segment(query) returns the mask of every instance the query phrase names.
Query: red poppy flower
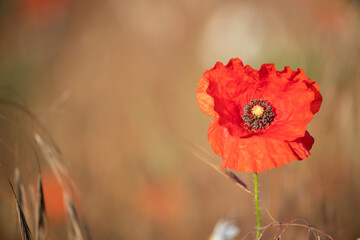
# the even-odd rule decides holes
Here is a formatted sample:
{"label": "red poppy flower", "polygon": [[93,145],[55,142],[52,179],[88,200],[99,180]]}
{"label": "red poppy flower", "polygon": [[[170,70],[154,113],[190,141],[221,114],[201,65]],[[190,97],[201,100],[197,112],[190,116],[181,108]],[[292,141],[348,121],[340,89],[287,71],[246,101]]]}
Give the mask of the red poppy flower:
{"label": "red poppy flower", "polygon": [[198,102],[202,111],[213,118],[208,131],[208,138],[211,146],[215,153],[221,156],[223,160],[221,167],[244,172],[259,172],[286,164],[296,159],[302,160],[308,157],[314,140],[306,130],[306,126],[311,120],[322,104],[322,97],[320,93],[318,84],[307,77],[302,69],[294,71],[289,67],[285,67],[283,71],[276,71],[274,64],[263,64],[259,70],[255,70],[248,65],[244,66],[241,60],[237,58],[230,60],[226,66],[219,62],[210,70],[205,71],[198,85],[196,93]]}

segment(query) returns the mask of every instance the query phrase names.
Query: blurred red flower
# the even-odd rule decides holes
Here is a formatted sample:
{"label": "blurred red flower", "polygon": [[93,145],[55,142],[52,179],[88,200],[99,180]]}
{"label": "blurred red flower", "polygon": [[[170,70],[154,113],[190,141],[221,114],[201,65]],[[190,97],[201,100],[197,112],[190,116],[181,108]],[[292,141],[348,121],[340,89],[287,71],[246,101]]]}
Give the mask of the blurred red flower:
{"label": "blurred red flower", "polygon": [[29,25],[36,26],[49,25],[64,17],[72,1],[73,0],[21,0],[19,2],[20,14],[24,17],[24,21],[28,23]]}
{"label": "blurred red flower", "polygon": [[147,183],[136,191],[133,196],[132,200],[134,209],[142,215],[147,218],[151,221],[158,224],[165,226],[172,223],[178,219],[184,209],[186,196],[184,188],[181,184],[168,180],[163,182],[157,182]]}
{"label": "blurred red flower", "polygon": [[259,70],[255,70],[248,65],[244,66],[241,60],[237,58],[230,60],[226,66],[219,62],[211,69],[206,71],[201,78],[196,91],[198,103],[201,109],[205,114],[214,117],[208,131],[208,138],[211,146],[215,153],[221,156],[223,160],[221,167],[244,172],[261,172],[268,169],[281,166],[296,159],[302,160],[308,157],[314,140],[306,130],[306,126],[311,120],[322,104],[322,97],[320,93],[318,84],[307,77],[302,69],[294,71],[289,67],[285,67],[283,71],[276,71],[274,64],[263,64]]}
{"label": "blurred red flower", "polygon": [[42,180],[44,195],[45,205],[47,214],[51,223],[54,224],[59,224],[64,222],[65,220],[65,210],[63,192],[63,188],[58,182],[55,176],[55,175],[48,171],[46,171],[42,176]]}

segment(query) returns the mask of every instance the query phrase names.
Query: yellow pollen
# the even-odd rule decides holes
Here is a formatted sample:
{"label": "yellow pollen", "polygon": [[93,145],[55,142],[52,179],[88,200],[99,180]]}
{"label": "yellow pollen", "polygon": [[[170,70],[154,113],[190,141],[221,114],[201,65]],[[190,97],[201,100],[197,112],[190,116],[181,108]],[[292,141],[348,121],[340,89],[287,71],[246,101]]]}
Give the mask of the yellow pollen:
{"label": "yellow pollen", "polygon": [[256,105],[251,109],[251,113],[255,116],[259,118],[260,117],[261,117],[264,111],[264,108],[262,106]]}

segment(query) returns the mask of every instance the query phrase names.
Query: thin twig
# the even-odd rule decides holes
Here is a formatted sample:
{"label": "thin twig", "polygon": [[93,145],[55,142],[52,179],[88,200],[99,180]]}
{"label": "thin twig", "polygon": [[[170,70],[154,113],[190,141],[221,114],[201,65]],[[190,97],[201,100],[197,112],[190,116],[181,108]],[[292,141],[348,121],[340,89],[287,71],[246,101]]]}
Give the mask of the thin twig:
{"label": "thin twig", "polygon": [[[302,224],[298,223],[290,223],[292,222],[285,223],[277,222],[273,222],[265,226],[260,229],[263,230],[258,239],[261,239],[262,236],[265,231],[266,230],[272,227],[276,226],[280,226],[280,227],[284,226],[288,226],[305,228],[309,230],[313,231],[317,234],[320,234],[326,237],[331,240],[336,240],[333,238],[328,234],[318,229],[311,225]],[[250,236],[256,234],[257,230],[253,230],[253,231],[247,233],[242,239],[243,240],[247,239]]]}

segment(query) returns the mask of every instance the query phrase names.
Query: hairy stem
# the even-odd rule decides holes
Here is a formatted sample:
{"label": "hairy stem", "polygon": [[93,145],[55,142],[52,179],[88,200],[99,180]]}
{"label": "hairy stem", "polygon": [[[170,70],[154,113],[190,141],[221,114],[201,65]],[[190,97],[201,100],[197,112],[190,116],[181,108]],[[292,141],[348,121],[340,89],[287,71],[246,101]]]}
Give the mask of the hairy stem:
{"label": "hairy stem", "polygon": [[258,239],[260,235],[261,222],[260,215],[259,206],[258,189],[258,175],[255,171],[254,176],[254,183],[255,185],[254,190],[255,194],[254,195],[255,199],[255,203],[257,219],[257,228],[256,239]]}

